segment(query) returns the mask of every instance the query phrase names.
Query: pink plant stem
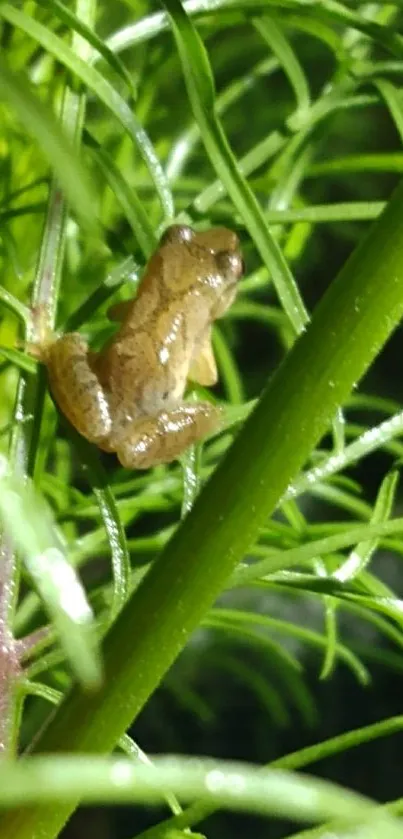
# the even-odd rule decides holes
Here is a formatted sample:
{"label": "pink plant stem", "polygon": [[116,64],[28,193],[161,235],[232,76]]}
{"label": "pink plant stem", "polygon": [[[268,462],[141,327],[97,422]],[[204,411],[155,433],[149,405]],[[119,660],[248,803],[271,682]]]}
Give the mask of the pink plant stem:
{"label": "pink plant stem", "polygon": [[36,630],[23,638],[15,640],[15,643],[20,659],[29,657],[30,652],[50,635],[50,628],[46,626]]}
{"label": "pink plant stem", "polygon": [[18,650],[11,630],[10,621],[15,594],[14,567],[15,560],[11,541],[4,533],[0,542],[0,754],[8,755],[12,748],[12,736],[14,716],[14,697],[15,689],[21,673]]}

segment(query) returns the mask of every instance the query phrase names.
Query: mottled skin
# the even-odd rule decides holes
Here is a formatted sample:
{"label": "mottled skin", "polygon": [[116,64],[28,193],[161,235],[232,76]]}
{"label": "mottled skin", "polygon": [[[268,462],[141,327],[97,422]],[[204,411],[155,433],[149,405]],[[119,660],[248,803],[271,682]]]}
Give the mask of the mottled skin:
{"label": "mottled skin", "polygon": [[77,333],[70,333],[40,343],[39,355],[48,368],[51,391],[61,410],[80,433],[103,450],[116,453],[123,467],[142,469],[174,460],[190,445],[220,427],[220,410],[207,402],[183,402],[187,378],[206,386],[214,384],[218,378],[211,342],[211,323],[223,315],[235,298],[243,267],[237,236],[226,228],[214,228],[200,234],[185,226],[171,226],[165,233],[158,248],[148,263],[138,294],[134,300],[119,304],[110,311],[111,319],[121,321],[119,329],[110,342],[98,353],[91,353],[84,338]]}

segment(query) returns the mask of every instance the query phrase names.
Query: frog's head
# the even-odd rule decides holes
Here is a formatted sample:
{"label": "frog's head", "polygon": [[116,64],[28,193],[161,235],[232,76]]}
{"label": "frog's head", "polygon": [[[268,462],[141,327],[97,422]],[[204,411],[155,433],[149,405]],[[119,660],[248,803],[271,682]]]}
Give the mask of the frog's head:
{"label": "frog's head", "polygon": [[[207,289],[212,299],[212,306],[211,315],[212,319],[219,318],[227,310],[234,300],[237,292],[237,285],[244,272],[244,265],[237,235],[232,231],[223,227],[217,227],[201,232],[194,231],[191,227],[184,225],[173,225],[165,231],[161,240],[161,247],[175,247],[182,250],[181,245],[186,252],[185,262],[192,261],[193,266],[192,271],[194,285],[202,285]],[[189,265],[183,268],[188,273]]]}

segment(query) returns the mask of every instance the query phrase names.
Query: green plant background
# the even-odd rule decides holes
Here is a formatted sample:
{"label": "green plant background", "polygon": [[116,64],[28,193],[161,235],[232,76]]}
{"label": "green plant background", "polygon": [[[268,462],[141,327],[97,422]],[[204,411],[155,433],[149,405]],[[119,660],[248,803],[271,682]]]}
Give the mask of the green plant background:
{"label": "green plant background", "polygon": [[[0,514],[4,525],[0,590],[0,708],[0,744],[6,749],[8,781],[0,779],[1,837],[48,839],[58,835],[83,792],[85,802],[106,800],[109,806],[79,809],[62,836],[131,839],[138,835],[163,836],[171,807],[177,837],[189,825],[210,837],[291,836],[309,820],[321,823],[305,836],[347,835],[329,823],[341,811],[334,787],[324,791],[309,814],[298,796],[298,768],[345,787],[345,818],[359,821],[364,807],[346,791],[359,792],[401,813],[401,684],[403,635],[400,560],[403,549],[399,472],[402,454],[401,329],[397,326],[403,313],[403,199],[398,177],[403,170],[402,3],[224,0],[184,5],[172,0],[161,7],[131,2],[1,3],[0,118]],[[225,405],[227,429],[171,466],[132,474],[79,438],[56,411],[47,392],[45,373],[23,347],[34,337],[32,314],[40,314],[47,328],[80,329],[97,349],[114,330],[106,316],[110,303],[131,297],[162,231],[174,219],[203,228],[221,223],[239,232],[247,269],[235,303],[213,334],[221,382],[210,395]],[[102,781],[84,765],[82,786],[77,786],[79,763],[59,769],[63,786],[56,805],[45,789],[57,775],[55,763],[35,768],[35,756],[17,764],[16,751],[108,754],[135,717],[129,733],[147,754],[205,755],[220,760],[239,760],[288,770],[285,804],[267,803],[251,768],[245,764],[245,780],[255,792],[242,814],[223,796],[202,802],[203,785],[184,764],[156,767],[161,808],[143,806],[155,800],[145,788],[130,808],[107,774]],[[373,827],[393,837],[401,833],[394,820]],[[134,741],[118,741],[137,767]],[[44,730],[43,725],[64,694],[66,702]],[[190,807],[182,814],[172,791]]]}

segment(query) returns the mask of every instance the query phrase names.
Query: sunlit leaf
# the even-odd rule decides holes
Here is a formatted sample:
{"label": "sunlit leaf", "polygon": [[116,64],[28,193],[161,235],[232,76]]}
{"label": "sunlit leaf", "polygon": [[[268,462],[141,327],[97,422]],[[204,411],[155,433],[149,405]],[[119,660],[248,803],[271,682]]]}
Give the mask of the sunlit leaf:
{"label": "sunlit leaf", "polygon": [[87,689],[93,689],[99,685],[101,677],[101,669],[92,614],[82,585],[68,560],[65,546],[54,524],[49,510],[42,499],[34,490],[31,484],[20,481],[8,474],[7,465],[3,458],[0,485],[0,514],[3,525],[16,548],[21,552],[27,570],[59,635],[60,641],[68,658],[73,671]]}

